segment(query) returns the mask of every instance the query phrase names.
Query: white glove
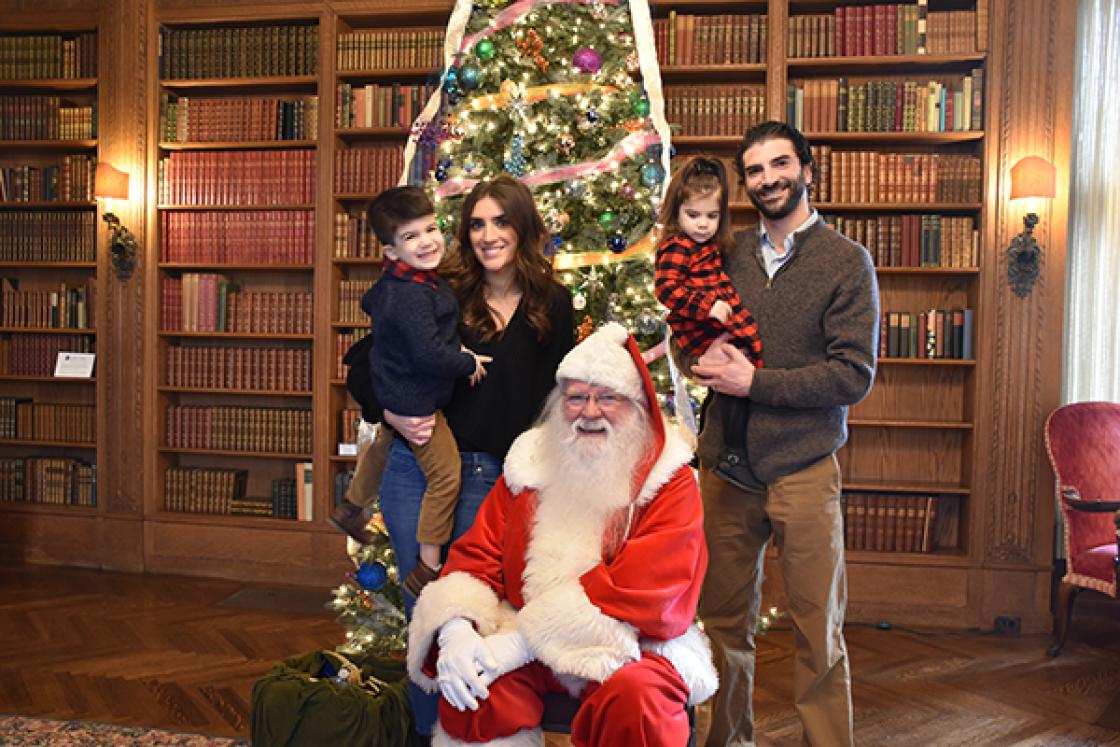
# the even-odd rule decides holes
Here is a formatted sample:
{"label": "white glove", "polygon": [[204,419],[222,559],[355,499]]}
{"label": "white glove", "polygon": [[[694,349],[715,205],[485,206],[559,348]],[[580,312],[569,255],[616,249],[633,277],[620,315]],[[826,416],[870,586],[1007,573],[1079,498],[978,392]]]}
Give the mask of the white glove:
{"label": "white glove", "polygon": [[482,675],[482,680],[487,686],[499,677],[515,670],[533,661],[535,657],[525,637],[521,632],[515,630],[510,632],[496,634],[485,637],[483,641],[496,664],[495,668],[486,668]]}
{"label": "white glove", "polygon": [[497,665],[481,637],[466,619],[458,617],[445,622],[440,629],[438,640],[440,651],[437,662],[437,680],[443,697],[459,711],[478,709],[478,699],[486,699],[489,695],[487,684],[480,676],[481,671],[495,669]]}

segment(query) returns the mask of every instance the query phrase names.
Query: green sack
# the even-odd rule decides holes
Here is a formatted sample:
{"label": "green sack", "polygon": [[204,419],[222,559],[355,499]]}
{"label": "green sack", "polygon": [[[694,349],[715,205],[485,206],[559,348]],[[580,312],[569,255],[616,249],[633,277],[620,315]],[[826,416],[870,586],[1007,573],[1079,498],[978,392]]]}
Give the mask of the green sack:
{"label": "green sack", "polygon": [[[404,660],[372,656],[350,660],[333,651],[318,651],[282,661],[252,687],[251,742],[258,747],[280,747],[369,745],[375,747],[410,747],[413,738],[412,719]],[[333,674],[344,668],[351,673],[348,684],[340,684],[323,672]]]}

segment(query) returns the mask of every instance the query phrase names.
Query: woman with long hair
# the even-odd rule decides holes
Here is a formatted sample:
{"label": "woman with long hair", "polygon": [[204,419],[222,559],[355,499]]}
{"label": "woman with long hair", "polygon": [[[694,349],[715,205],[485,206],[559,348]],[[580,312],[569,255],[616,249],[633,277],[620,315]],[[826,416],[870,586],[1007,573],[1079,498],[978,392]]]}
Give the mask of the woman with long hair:
{"label": "woman with long hair", "polygon": [[[545,251],[549,236],[528,188],[513,177],[503,175],[477,184],[464,201],[456,250],[440,269],[454,291],[460,305],[462,343],[477,354],[491,357],[485,378],[476,387],[461,379],[444,413],[461,453],[462,483],[453,530],[453,541],[470,527],[484,498],[497,480],[512,441],[532,424],[553,387],[558,363],[572,347],[574,325],[570,294],[555,278],[551,262]],[[415,537],[425,479],[409,447],[399,440],[391,446],[381,485],[381,509],[403,579],[414,570],[418,549]],[[386,410],[385,419],[403,438],[419,443],[431,435],[431,417],[402,417]],[[434,727],[438,697],[427,695],[410,685],[417,731],[424,736]],[[407,593],[404,601],[409,615],[414,601]]]}

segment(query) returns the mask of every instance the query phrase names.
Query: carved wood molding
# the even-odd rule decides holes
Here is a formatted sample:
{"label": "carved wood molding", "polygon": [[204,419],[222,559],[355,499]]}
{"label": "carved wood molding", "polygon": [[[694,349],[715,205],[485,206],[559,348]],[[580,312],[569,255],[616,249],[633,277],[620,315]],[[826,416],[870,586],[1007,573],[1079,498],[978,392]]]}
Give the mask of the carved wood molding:
{"label": "carved wood molding", "polygon": [[990,394],[989,458],[984,479],[987,492],[983,545],[986,563],[1036,563],[1048,560],[1051,519],[1045,497],[1049,487],[1040,484],[1039,475],[1045,473],[1044,456],[1039,446],[1044,416],[1057,403],[1050,401],[1054,377],[1059,376],[1061,340],[1048,337],[1051,315],[1061,316],[1062,292],[1049,293],[1048,277],[1059,279],[1065,275],[1061,268],[1046,267],[1047,262],[1064,261],[1064,250],[1052,259],[1045,249],[1058,243],[1064,248],[1066,225],[1052,225],[1049,206],[1036,206],[1043,228],[1035,232],[1043,247],[1043,271],[1032,293],[1021,299],[1008,287],[1006,248],[1012,236],[1022,230],[1023,207],[1010,204],[1009,168],[1026,154],[1042,155],[1053,163],[1065,161],[1054,156],[1063,139],[1056,136],[1061,113],[1066,109],[1056,97],[1071,95],[1057,84],[1072,65],[1072,39],[1059,38],[1059,31],[1070,27],[1060,22],[1062,13],[1077,12],[1059,0],[1007,0],[1005,34],[1001,58],[997,167],[988,177],[998,180],[997,199],[989,214],[995,225],[995,244],[986,253],[995,276],[985,285],[995,322],[986,327],[991,334],[992,375],[986,384]]}

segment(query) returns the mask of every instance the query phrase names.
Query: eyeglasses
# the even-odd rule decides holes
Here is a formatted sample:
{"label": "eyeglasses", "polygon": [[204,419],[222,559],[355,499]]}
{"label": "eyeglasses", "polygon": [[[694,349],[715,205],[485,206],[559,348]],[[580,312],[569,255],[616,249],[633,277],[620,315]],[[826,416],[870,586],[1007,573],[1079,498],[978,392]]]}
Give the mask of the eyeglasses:
{"label": "eyeglasses", "polygon": [[594,401],[600,409],[609,411],[614,409],[621,405],[626,399],[620,395],[608,392],[596,394],[579,393],[569,394],[563,395],[563,402],[566,407],[574,411],[579,411],[584,409],[588,403]]}

